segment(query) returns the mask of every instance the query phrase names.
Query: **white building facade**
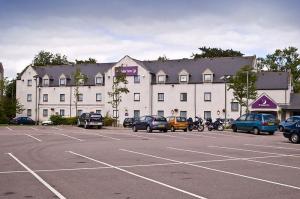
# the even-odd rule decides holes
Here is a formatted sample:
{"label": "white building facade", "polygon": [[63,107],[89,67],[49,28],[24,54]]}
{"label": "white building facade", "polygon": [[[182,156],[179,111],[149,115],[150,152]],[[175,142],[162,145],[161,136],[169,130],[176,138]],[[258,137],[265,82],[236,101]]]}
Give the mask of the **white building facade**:
{"label": "white building facade", "polygon": [[[84,112],[98,112],[102,114],[111,116],[118,114],[121,122],[127,117],[136,117],[144,115],[161,115],[165,116],[178,115],[189,117],[198,116],[204,118],[224,118],[226,109],[226,117],[235,119],[240,116],[240,106],[233,98],[232,90],[225,90],[225,83],[221,76],[233,76],[242,66],[249,65],[255,68],[256,60],[254,56],[246,57],[231,57],[210,59],[206,58],[193,60],[189,59],[158,61],[142,61],[126,56],[116,63],[108,63],[73,65],[34,67],[29,66],[18,76],[16,97],[24,107],[24,111],[20,115],[30,117],[34,120],[41,121],[47,120],[53,113],[68,117],[76,115],[75,100],[75,87],[73,75],[78,68],[87,78],[87,82],[79,86],[79,94],[77,111],[78,115]],[[258,82],[257,86],[259,97],[264,96],[276,104],[276,107],[259,106],[259,108],[250,106],[256,101],[249,101],[249,107],[251,111],[275,113],[281,119],[291,115],[282,110],[281,106],[286,106],[290,104],[291,87],[288,73],[277,73],[265,72],[258,74]],[[127,87],[130,92],[122,95],[122,101],[119,107],[119,113],[113,113],[113,109],[109,103],[110,99],[107,92],[111,92],[116,69],[120,67],[126,73],[128,82]],[[269,79],[275,81],[270,83]]]}

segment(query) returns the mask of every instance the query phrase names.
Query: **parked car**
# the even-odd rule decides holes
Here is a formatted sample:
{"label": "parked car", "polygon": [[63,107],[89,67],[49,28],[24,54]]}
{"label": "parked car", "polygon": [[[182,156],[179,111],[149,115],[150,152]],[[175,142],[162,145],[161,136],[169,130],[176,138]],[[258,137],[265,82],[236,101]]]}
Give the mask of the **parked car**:
{"label": "parked car", "polygon": [[123,122],[123,126],[124,128],[128,127],[131,128],[133,124],[134,120],[134,118],[125,118]]}
{"label": "parked car", "polygon": [[280,132],[283,132],[286,126],[290,125],[298,121],[300,121],[300,116],[293,116],[284,121],[280,122],[278,128]]}
{"label": "parked car", "polygon": [[274,134],[274,133],[277,129],[277,127],[275,123],[275,118],[274,116],[270,114],[256,113],[251,113],[243,115],[236,120],[232,122],[232,126],[231,126],[234,132],[236,132],[239,130],[249,132],[254,132],[255,135],[260,134],[260,132],[267,132],[272,135]]}
{"label": "parked car", "polygon": [[50,120],[45,120],[47,121],[43,121],[42,124],[43,126],[52,125],[53,125],[53,122]]}
{"label": "parked car", "polygon": [[93,127],[95,126],[99,128],[99,129],[102,128],[103,124],[103,118],[101,114],[95,113],[82,113],[79,117],[77,121],[77,125],[78,127],[82,126],[87,129],[88,128]]}
{"label": "parked car", "polygon": [[9,124],[26,125],[34,125],[35,123],[36,122],[29,117],[17,117],[12,119],[9,121]]}
{"label": "parked car", "polygon": [[167,116],[168,125],[168,129],[169,129],[173,132],[175,132],[177,130],[184,130],[182,131],[187,132],[188,127],[188,123],[186,118],[185,117],[175,116],[169,116],[168,118]]}
{"label": "parked car", "polygon": [[284,137],[288,138],[292,143],[299,143],[300,141],[300,121],[298,121],[293,123],[289,125],[287,125],[284,129],[284,134],[283,132]]}
{"label": "parked car", "polygon": [[159,130],[165,132],[169,131],[168,130],[168,123],[165,117],[159,116],[142,116],[133,122],[133,126],[132,128],[134,132],[137,132],[139,130],[145,130],[149,133],[153,131],[154,130]]}

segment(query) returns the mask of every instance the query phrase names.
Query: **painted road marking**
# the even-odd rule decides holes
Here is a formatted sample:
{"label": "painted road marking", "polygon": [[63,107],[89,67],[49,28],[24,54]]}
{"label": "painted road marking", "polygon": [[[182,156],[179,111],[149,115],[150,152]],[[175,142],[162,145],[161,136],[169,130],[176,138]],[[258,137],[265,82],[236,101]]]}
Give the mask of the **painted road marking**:
{"label": "painted road marking", "polygon": [[181,163],[187,165],[204,169],[216,172],[224,173],[229,175],[233,175],[236,176],[253,180],[258,181],[264,182],[281,186],[295,189],[300,190],[300,187],[298,187],[291,185],[281,183],[273,181],[267,180],[260,178],[253,177],[236,173],[226,171],[217,169],[215,169],[203,166],[193,164],[189,163],[186,163],[172,159],[161,157],[149,154],[142,153],[134,151],[132,151],[124,149],[120,149],[120,150],[128,152],[142,155],[150,157],[158,158],[159,159],[168,160],[174,162]]}
{"label": "painted road marking", "polygon": [[154,138],[153,138],[142,136],[129,133],[124,134],[126,133],[120,135],[127,135],[135,137],[137,137],[145,139],[156,139]]}
{"label": "painted road marking", "polygon": [[6,127],[8,130],[12,131],[14,130],[8,127]]}
{"label": "painted road marking", "polygon": [[148,178],[144,176],[137,174],[133,172],[128,171],[119,167],[115,166],[112,165],[95,159],[70,151],[67,151],[70,153],[90,160],[96,162],[110,167],[123,172],[142,179],[155,183],[168,188],[175,190],[188,195],[195,197],[195,198],[206,199],[205,197],[189,192],[182,189],[177,188],[173,186],[160,182],[150,178]]}
{"label": "painted road marking", "polygon": [[88,132],[84,131],[86,132],[82,132],[78,131],[79,132],[72,132],[75,133],[89,135],[93,135],[97,136],[111,139],[115,140],[119,140],[117,141],[122,140],[117,138],[116,138],[104,135],[96,133]]}
{"label": "painted road marking", "polygon": [[40,182],[45,186],[53,193],[59,198],[62,199],[67,199],[64,196],[51,186],[45,181],[37,174],[33,171],[27,166],[23,163],[16,157],[11,153],[8,153],[8,155],[14,159],[16,161],[22,166],[30,173]]}
{"label": "painted road marking", "polygon": [[50,127],[53,129],[62,131],[64,129],[62,129],[55,127]]}
{"label": "painted road marking", "polygon": [[228,147],[214,146],[209,146],[207,147],[218,148],[224,149],[235,150],[244,151],[258,153],[268,154],[281,155],[285,155],[287,154],[283,154],[275,153],[267,152],[252,150],[244,149],[236,148]]}
{"label": "painted road marking", "polygon": [[196,136],[201,137],[214,138],[218,138],[216,137],[207,135],[203,135],[202,133],[197,134],[195,133],[188,133],[183,135],[190,136]]}
{"label": "painted road marking", "polygon": [[41,142],[43,141],[31,135],[27,134],[25,134],[25,135],[34,139],[40,142]]}
{"label": "painted road marking", "polygon": [[74,137],[64,134],[60,133],[53,133],[55,134],[64,136],[78,141],[82,141],[84,140]]}
{"label": "painted road marking", "polygon": [[268,145],[261,145],[249,144],[245,144],[243,145],[251,146],[255,146],[269,148],[285,149],[292,150],[300,150],[300,149],[285,147],[272,146]]}
{"label": "painted road marking", "polygon": [[191,139],[193,138],[188,138],[184,137],[171,135],[161,134],[151,134],[154,135],[160,136],[171,137],[183,139]]}
{"label": "painted road marking", "polygon": [[[258,163],[271,165],[276,166],[288,168],[296,169],[300,170],[300,167],[296,167],[292,166],[279,164],[268,162],[263,161],[253,160],[253,158],[241,158],[230,156],[224,156],[216,154],[208,153],[204,153],[205,154],[211,155],[214,156],[219,156],[229,158],[233,158],[230,160],[242,160],[251,162],[255,162]],[[194,153],[198,153],[203,154],[203,153],[203,152],[191,150],[175,148],[173,147],[166,147],[168,148],[180,151],[182,151]],[[257,156],[256,159],[258,158]]]}
{"label": "painted road marking", "polygon": [[29,127],[33,130],[38,131],[39,129],[33,127]]}

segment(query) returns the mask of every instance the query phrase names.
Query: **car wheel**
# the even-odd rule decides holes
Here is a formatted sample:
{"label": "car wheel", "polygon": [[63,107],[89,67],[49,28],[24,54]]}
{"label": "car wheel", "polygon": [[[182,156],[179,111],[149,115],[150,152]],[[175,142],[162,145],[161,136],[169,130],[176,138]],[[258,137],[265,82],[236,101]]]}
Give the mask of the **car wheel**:
{"label": "car wheel", "polygon": [[294,132],[291,136],[290,141],[293,143],[298,143],[299,141],[299,135],[295,133]]}
{"label": "car wheel", "polygon": [[164,129],[163,132],[167,132],[168,130],[169,129]]}
{"label": "car wheel", "polygon": [[252,129],[254,130],[253,131],[255,135],[259,135],[260,134],[260,130],[256,127]]}
{"label": "car wheel", "polygon": [[274,135],[275,132],[273,131],[268,133],[271,135]]}
{"label": "car wheel", "polygon": [[223,131],[224,130],[224,126],[223,125],[219,125],[218,127],[218,131]]}
{"label": "car wheel", "polygon": [[283,126],[279,126],[279,131],[282,132],[284,131],[284,127]]}
{"label": "car wheel", "polygon": [[188,129],[187,128],[182,131],[187,132]]}
{"label": "car wheel", "polygon": [[175,130],[174,126],[171,126],[171,132],[175,132]]}
{"label": "car wheel", "polygon": [[87,123],[88,122],[85,122],[84,127],[86,129],[90,128],[89,127]]}
{"label": "car wheel", "polygon": [[147,133],[151,133],[152,131],[151,127],[149,126],[148,125],[146,129]]}
{"label": "car wheel", "polygon": [[237,132],[237,128],[234,124],[232,127],[233,132]]}
{"label": "car wheel", "polygon": [[203,125],[199,125],[198,130],[200,132],[204,131],[204,126]]}
{"label": "car wheel", "polygon": [[132,130],[133,128],[133,132],[137,132],[138,131],[136,127],[137,126],[133,126]]}

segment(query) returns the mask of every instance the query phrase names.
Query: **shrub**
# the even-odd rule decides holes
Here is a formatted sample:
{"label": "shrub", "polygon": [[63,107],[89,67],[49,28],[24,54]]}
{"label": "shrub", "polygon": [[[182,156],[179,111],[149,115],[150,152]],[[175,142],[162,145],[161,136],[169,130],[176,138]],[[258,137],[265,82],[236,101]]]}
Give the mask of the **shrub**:
{"label": "shrub", "polygon": [[59,115],[52,115],[51,114],[50,119],[53,123],[54,125],[58,125],[65,124],[66,120],[67,119]]}
{"label": "shrub", "polygon": [[65,124],[68,125],[76,125],[77,123],[77,117],[68,117],[70,118],[65,118]]}
{"label": "shrub", "polygon": [[113,118],[109,116],[104,116],[106,117],[103,117],[104,126],[112,126],[112,125],[115,120],[114,118],[113,120]]}

